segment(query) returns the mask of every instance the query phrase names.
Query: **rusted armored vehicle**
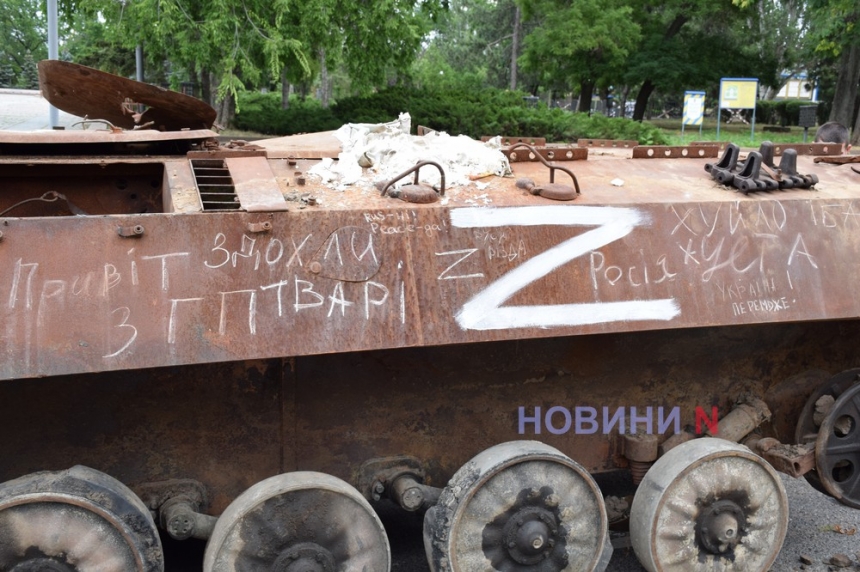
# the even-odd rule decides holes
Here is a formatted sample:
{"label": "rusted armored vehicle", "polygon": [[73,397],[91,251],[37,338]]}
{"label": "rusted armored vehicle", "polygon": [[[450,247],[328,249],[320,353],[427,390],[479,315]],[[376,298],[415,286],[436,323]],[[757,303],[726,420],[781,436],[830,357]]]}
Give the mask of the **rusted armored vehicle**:
{"label": "rusted armored vehicle", "polygon": [[393,546],[377,513],[392,508],[422,517],[428,569],[434,572],[605,570],[612,551],[601,474],[625,470],[639,483],[629,514],[630,541],[648,571],[769,570],[785,535],[788,507],[777,470],[806,478],[847,505],[860,505],[858,346],[860,339],[860,175],[836,161],[827,145],[770,148],[759,154],[707,146],[677,148],[586,146],[509,145],[478,167],[469,151],[448,165],[431,152],[398,182],[380,169],[385,159],[434,142],[459,150],[460,138],[397,134],[389,148],[354,146],[325,133],[246,144],[218,142],[208,111],[166,92],[60,63],[40,69],[47,99],[95,123],[85,130],[0,134],[0,427],[0,571],[162,571],[165,546],[207,542],[193,569],[213,571],[387,572]]}

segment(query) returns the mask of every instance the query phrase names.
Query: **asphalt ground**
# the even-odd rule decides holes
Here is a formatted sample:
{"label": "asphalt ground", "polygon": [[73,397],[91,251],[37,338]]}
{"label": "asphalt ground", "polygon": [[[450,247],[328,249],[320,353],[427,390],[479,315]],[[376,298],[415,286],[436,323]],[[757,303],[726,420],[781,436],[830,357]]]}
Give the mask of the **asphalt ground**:
{"label": "asphalt ground", "polygon": [[[845,506],[812,488],[805,480],[782,476],[788,496],[790,511],[787,536],[779,556],[771,569],[775,572],[791,572],[796,571],[821,572],[838,569],[828,563],[835,554],[844,554],[850,558],[853,570],[860,570],[860,511]],[[429,572],[423,550],[421,514],[405,514],[391,507],[379,507],[392,545],[393,564],[392,572]],[[0,89],[0,130],[25,131],[49,129],[48,102],[36,91]],[[175,542],[165,538],[165,552],[168,572],[200,571],[205,543],[198,541]],[[616,547],[607,572],[638,572],[645,570],[638,562],[625,535],[616,535],[613,543]],[[59,124],[68,129],[81,127],[73,125],[82,119],[59,111]],[[813,563],[806,565],[801,563],[801,555],[806,557]]]}
{"label": "asphalt ground", "polygon": [[[0,130],[21,131],[29,131],[50,129],[49,116],[49,104],[38,91],[30,90],[6,89],[0,89]],[[81,121],[81,118],[60,111],[58,115],[58,125],[70,129],[77,122]]]}

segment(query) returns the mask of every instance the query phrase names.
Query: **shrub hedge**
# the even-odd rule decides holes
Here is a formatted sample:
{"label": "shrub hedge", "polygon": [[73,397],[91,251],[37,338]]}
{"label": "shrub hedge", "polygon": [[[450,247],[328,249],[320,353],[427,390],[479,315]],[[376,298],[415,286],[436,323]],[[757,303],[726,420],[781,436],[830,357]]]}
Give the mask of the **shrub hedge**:
{"label": "shrub hedge", "polygon": [[380,123],[396,119],[400,112],[409,112],[414,126],[420,125],[455,135],[464,134],[477,139],[485,135],[501,135],[544,138],[556,142],[573,141],[580,138],[621,139],[636,140],[643,144],[664,144],[668,141],[662,131],[654,126],[625,119],[575,113],[559,109],[550,109],[543,105],[531,107],[523,99],[524,93],[494,89],[472,90],[423,90],[401,87],[391,87],[368,96],[345,98],[326,110],[315,100],[291,99],[290,109],[281,110],[279,93],[247,93],[240,96],[239,107],[234,124],[236,128],[274,135],[282,135],[335,129],[344,123]]}
{"label": "shrub hedge", "polygon": [[786,99],[784,100],[761,100],[756,103],[756,119],[757,123],[768,124],[773,124],[785,126],[795,126],[799,124],[800,108],[802,106],[812,105],[809,100],[793,99]]}

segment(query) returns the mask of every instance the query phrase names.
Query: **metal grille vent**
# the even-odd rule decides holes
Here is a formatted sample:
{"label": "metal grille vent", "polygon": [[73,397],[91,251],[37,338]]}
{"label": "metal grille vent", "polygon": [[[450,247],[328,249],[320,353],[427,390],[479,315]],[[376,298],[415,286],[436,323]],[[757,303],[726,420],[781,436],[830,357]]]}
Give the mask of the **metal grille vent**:
{"label": "metal grille vent", "polygon": [[233,211],[240,210],[241,205],[237,197],[231,175],[224,161],[220,159],[191,160],[192,168],[204,211],[226,210]]}

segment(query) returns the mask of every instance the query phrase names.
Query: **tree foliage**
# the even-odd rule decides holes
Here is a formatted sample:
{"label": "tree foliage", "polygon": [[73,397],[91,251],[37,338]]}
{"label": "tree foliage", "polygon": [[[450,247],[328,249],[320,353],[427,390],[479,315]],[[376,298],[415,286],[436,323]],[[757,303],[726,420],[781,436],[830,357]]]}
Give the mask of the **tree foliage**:
{"label": "tree foliage", "polygon": [[318,57],[323,53],[330,64],[342,61],[354,83],[361,88],[380,83],[388,69],[406,69],[416,53],[434,15],[442,7],[438,1],[384,0],[369,2],[362,0],[134,0],[77,0],[76,5],[92,17],[104,18],[110,31],[109,40],[130,49],[139,44],[143,44],[150,56],[169,61],[174,69],[195,73],[216,73],[219,95],[235,94],[244,88],[271,85],[284,73],[294,81],[309,80],[319,71]]}
{"label": "tree foliage", "polygon": [[581,0],[574,2],[567,0],[522,0],[524,18],[537,24],[524,40],[524,51],[522,62],[525,69],[542,71],[543,79],[552,87],[578,84],[583,87],[580,99],[580,111],[590,110],[591,91],[595,85],[611,82],[613,77],[636,46],[641,34],[641,28],[632,19],[633,9],[622,0]]}
{"label": "tree foliage", "polygon": [[809,32],[809,25],[813,15],[809,9],[807,0],[747,0],[748,9],[744,13],[748,29],[756,40],[753,44],[754,50],[751,54],[760,60],[763,68],[758,75],[762,84],[768,87],[766,99],[772,99],[787,80],[809,69],[808,52],[812,40]]}
{"label": "tree foliage", "polygon": [[[61,57],[127,76],[134,70],[133,47],[143,45],[147,60],[147,82],[165,83],[195,82],[211,102],[210,91],[227,97],[223,109],[228,110],[234,94],[244,89],[298,87],[304,99],[320,76],[324,101],[337,77],[337,99],[411,79],[420,86],[453,89],[522,85],[532,94],[574,93],[588,110],[592,91],[636,99],[635,117],[642,119],[652,94],[679,96],[685,89],[704,89],[715,95],[720,76],[757,77],[772,97],[786,79],[805,69],[832,101],[831,117],[846,123],[855,120],[860,64],[860,5],[854,0],[82,0],[61,0]],[[27,52],[36,60],[46,57],[45,0],[6,0],[0,15],[0,80],[6,85],[33,84],[24,73]]]}
{"label": "tree foliage", "polygon": [[[451,0],[447,11],[442,13],[426,46],[417,61],[414,70],[414,78],[420,86],[450,86],[456,88],[470,87],[475,88],[486,86],[501,88],[509,87],[512,79],[511,63],[516,33],[522,31],[522,24],[516,21],[517,6],[514,0]],[[520,83],[534,83],[532,78],[525,76]]]}
{"label": "tree foliage", "polygon": [[21,87],[31,84],[32,77],[24,77],[23,73],[27,65],[28,53],[30,59],[38,61],[47,57],[47,27],[44,18],[46,11],[45,0],[3,0],[3,7],[0,11],[0,66],[11,70],[12,79],[9,84]]}

